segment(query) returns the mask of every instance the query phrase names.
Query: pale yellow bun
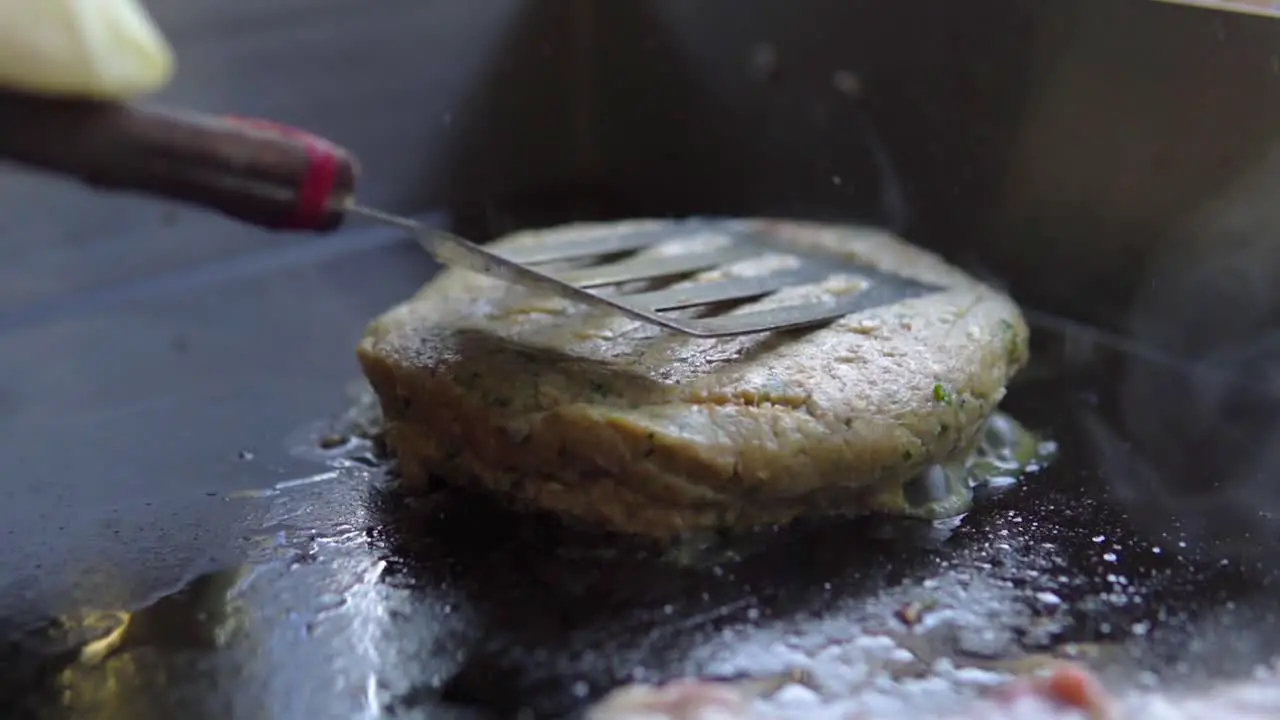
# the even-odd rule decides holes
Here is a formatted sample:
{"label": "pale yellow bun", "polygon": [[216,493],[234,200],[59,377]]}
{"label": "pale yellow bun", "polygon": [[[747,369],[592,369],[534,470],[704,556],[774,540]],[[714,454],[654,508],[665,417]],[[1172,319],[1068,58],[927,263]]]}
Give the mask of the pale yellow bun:
{"label": "pale yellow bun", "polygon": [[137,0],[0,0],[0,87],[42,94],[106,100],[126,100],[162,89],[172,77],[175,64],[171,47],[146,10]]}

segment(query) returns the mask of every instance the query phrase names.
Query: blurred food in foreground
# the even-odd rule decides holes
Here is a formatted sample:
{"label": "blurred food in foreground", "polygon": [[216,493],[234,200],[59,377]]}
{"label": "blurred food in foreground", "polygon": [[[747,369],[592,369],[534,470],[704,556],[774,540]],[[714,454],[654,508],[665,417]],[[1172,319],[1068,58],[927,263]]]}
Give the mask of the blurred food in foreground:
{"label": "blurred food in foreground", "polygon": [[0,0],[0,87],[40,94],[114,101],[126,100],[163,89],[173,75],[175,63],[171,47],[144,7],[136,0]]}
{"label": "blurred food in foreground", "polygon": [[[1205,690],[1178,692],[1135,691],[1111,694],[1085,667],[1061,662],[1040,672],[1007,681],[982,697],[954,704],[951,709],[931,716],[945,720],[989,719],[996,720],[1117,720],[1121,718],[1146,718],[1150,720],[1217,720],[1224,717],[1253,720],[1280,716],[1280,692],[1275,691],[1276,669],[1260,669],[1254,678]],[[787,685],[765,700],[736,683],[679,679],[664,685],[630,685],[614,691],[597,703],[587,715],[590,720],[788,720],[792,718],[811,720],[841,719],[880,720],[902,717],[901,708],[880,707],[851,698],[823,702],[795,685]]]}

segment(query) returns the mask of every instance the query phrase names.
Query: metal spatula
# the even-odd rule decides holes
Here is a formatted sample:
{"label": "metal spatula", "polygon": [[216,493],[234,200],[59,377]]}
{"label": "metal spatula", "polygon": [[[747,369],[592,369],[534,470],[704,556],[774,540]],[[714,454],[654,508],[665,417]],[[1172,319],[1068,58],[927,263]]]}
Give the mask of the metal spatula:
{"label": "metal spatula", "polygon": [[[637,320],[693,336],[712,337],[749,334],[809,326],[937,290],[922,283],[858,266],[836,255],[804,255],[740,224],[718,222],[715,229],[733,240],[727,247],[667,256],[642,255],[638,252],[674,238],[674,230],[630,232],[495,251],[399,216],[356,204],[353,193],[358,170],[354,158],[342,148],[304,131],[261,120],[183,114],[116,104],[60,100],[0,91],[0,157],[69,175],[101,188],[141,192],[214,209],[242,221],[277,230],[333,231],[350,215],[406,229],[440,262],[549,292],[571,300],[616,311]],[[815,283],[837,274],[860,276],[870,285],[861,291],[762,310],[684,317],[673,313],[765,297],[785,288]],[[623,286],[640,281],[675,283],[700,272],[782,251],[797,260],[786,271],[629,293]],[[557,270],[547,266],[568,261],[582,261],[573,270]]]}
{"label": "metal spatula", "polygon": [[[612,233],[541,243],[533,246],[492,250],[401,217],[354,205],[347,212],[383,223],[398,225],[413,233],[426,250],[443,263],[542,290],[575,301],[612,310],[643,322],[697,337],[720,337],[793,329],[820,324],[861,311],[938,291],[937,287],[856,264],[842,256],[817,252],[803,253],[741,223],[730,221],[688,221],[655,229]],[[859,292],[842,294],[826,300],[811,300],[754,311],[696,317],[680,317],[673,312],[762,298],[787,288],[819,283],[834,276],[856,276],[869,284]],[[781,253],[795,259],[787,268],[766,273],[636,292],[626,291],[625,285],[649,281],[677,283],[698,273]],[[702,225],[732,239],[726,247],[673,255],[641,256],[640,251],[687,236],[693,225]],[[546,267],[576,261],[583,263],[565,271]]]}

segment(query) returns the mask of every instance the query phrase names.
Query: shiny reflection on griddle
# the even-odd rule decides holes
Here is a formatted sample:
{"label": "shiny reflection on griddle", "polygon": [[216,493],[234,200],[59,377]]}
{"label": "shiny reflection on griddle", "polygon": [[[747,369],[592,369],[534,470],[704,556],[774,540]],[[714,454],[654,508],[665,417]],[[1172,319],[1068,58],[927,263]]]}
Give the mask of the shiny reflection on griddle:
{"label": "shiny reflection on griddle", "polygon": [[[394,628],[400,616],[431,617],[420,603],[410,607],[404,593],[381,581],[385,564],[367,538],[371,519],[365,501],[371,473],[353,468],[310,482],[283,482],[279,491],[226,501],[240,503],[253,518],[246,526],[247,567],[198,576],[175,592],[124,614],[129,619],[114,646],[96,653],[105,637],[87,637],[84,623],[66,620],[16,635],[13,651],[0,657],[0,699],[5,707],[29,708],[31,716],[91,718],[142,717],[343,717],[378,716],[382,659],[390,659],[404,666],[423,646],[408,643],[409,631]],[[85,663],[86,649],[101,660]]]}
{"label": "shiny reflection on griddle", "polygon": [[889,532],[880,521],[828,523],[774,530],[753,539],[736,560],[726,552],[706,556],[703,563],[676,562],[668,551],[609,536],[567,528],[548,516],[513,514],[488,498],[442,489],[433,494],[413,496],[394,490],[383,497],[386,540],[404,581],[426,588],[444,582],[461,590],[483,633],[465,653],[464,666],[440,689],[445,701],[482,704],[499,712],[514,712],[535,702],[539,715],[565,713],[614,684],[634,679],[636,670],[653,664],[660,678],[675,673],[696,644],[727,626],[766,617],[799,615],[819,611],[831,602],[831,579],[844,577],[843,592],[867,592],[895,582],[928,557],[902,550],[940,541],[938,530],[927,522],[890,523],[902,530]]}
{"label": "shiny reflection on griddle", "polygon": [[6,690],[0,693],[4,706],[38,714],[111,720],[144,716],[157,709],[154,703],[165,675],[156,672],[155,657],[182,652],[208,652],[224,646],[245,624],[244,608],[236,599],[236,589],[249,572],[243,567],[198,576],[185,586],[133,611],[86,611],[57,618],[14,635],[0,668]]}

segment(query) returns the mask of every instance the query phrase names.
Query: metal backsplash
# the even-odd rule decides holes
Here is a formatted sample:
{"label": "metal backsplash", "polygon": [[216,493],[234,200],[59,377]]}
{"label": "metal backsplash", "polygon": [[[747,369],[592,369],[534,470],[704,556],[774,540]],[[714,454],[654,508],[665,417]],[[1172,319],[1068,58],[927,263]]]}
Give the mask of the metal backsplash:
{"label": "metal backsplash", "polygon": [[[652,0],[644,3],[601,3],[597,44],[603,50],[594,99],[601,131],[598,176],[627,188],[626,195],[656,198],[649,209],[700,210],[895,220],[894,197],[906,198],[912,238],[1005,279],[1026,302],[1112,325],[1134,289],[1147,283],[1146,265],[1200,222],[1245,175],[1268,176],[1259,168],[1280,130],[1280,21],[1140,0],[976,0],[966,3],[814,0],[752,3],[750,13],[733,0]],[[887,187],[868,171],[867,120],[895,165],[901,188]],[[1265,218],[1254,212],[1250,232],[1268,233]]]}

